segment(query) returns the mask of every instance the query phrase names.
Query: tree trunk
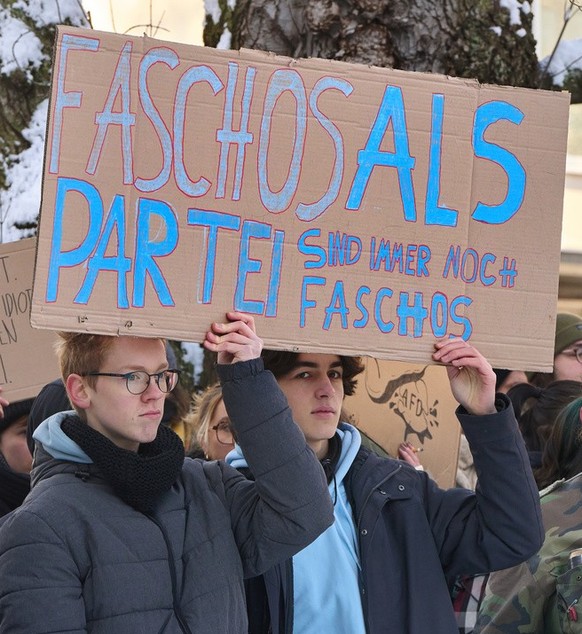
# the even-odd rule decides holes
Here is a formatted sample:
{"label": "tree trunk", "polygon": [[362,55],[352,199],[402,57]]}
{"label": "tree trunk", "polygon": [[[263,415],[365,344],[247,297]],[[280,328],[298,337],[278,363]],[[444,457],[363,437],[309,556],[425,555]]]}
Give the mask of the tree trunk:
{"label": "tree trunk", "polygon": [[[31,29],[43,43],[47,45],[45,62],[36,68],[32,67],[22,68],[15,64],[11,73],[0,75],[0,136],[2,140],[0,170],[0,188],[6,188],[4,165],[29,146],[21,131],[27,128],[32,116],[40,102],[48,97],[50,82],[50,70],[52,43],[54,36],[54,26],[40,29],[34,25],[29,25]],[[0,5],[3,8],[14,3],[3,0]],[[21,19],[25,22],[27,17],[20,15]],[[13,13],[17,13],[16,9],[12,9]]]}
{"label": "tree trunk", "polygon": [[532,13],[524,10],[519,11],[520,24],[513,24],[508,10],[501,8],[497,0],[391,0],[237,0],[233,10],[220,1],[222,12],[216,24],[208,14],[204,34],[205,45],[215,46],[227,28],[232,34],[232,48],[251,48],[265,50],[291,57],[318,57],[372,65],[474,78],[484,83],[537,87],[540,80],[532,27]]}
{"label": "tree trunk", "polygon": [[[56,24],[52,23],[37,24],[30,16],[38,7],[29,13],[30,1],[0,0],[0,11],[6,12],[3,17],[7,24],[9,18],[14,19],[22,33],[15,38],[13,33],[3,34],[3,38],[8,42],[13,38],[12,46],[5,46],[0,61],[4,69],[0,77],[0,158],[0,189],[7,189],[6,177],[8,168],[19,159],[19,154],[31,146],[22,133],[29,127],[33,115],[41,102],[48,98],[50,90],[50,80]],[[29,47],[34,37],[42,58],[37,64],[28,60],[23,63],[19,53]],[[61,16],[60,22],[71,25],[71,20],[66,16]],[[83,23],[83,10],[78,9],[78,22]],[[4,218],[4,210],[0,209],[0,218]]]}

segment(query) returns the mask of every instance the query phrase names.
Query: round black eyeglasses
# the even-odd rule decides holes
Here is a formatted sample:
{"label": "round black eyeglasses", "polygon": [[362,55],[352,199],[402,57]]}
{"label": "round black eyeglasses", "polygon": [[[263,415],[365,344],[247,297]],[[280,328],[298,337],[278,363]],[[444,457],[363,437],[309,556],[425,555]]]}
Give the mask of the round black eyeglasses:
{"label": "round black eyeglasses", "polygon": [[145,392],[148,388],[153,377],[158,388],[164,393],[170,393],[176,386],[179,379],[180,371],[173,369],[150,374],[144,371],[136,371],[125,373],[92,372],[86,373],[82,376],[100,376],[122,378],[126,380],[126,387],[129,392],[134,395],[139,395]]}

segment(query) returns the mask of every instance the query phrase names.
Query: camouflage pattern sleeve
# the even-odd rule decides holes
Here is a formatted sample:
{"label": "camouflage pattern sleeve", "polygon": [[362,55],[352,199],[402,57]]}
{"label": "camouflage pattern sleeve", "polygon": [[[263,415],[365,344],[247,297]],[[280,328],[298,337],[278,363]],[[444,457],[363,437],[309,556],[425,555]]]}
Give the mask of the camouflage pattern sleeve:
{"label": "camouflage pattern sleeve", "polygon": [[567,634],[578,634],[582,632],[582,566],[576,566],[574,569],[569,569],[563,574],[557,577],[556,587],[557,591],[557,611],[561,627],[560,632]]}
{"label": "camouflage pattern sleeve", "polygon": [[528,562],[515,567],[493,573],[489,577],[485,597],[480,607],[474,633],[503,634],[513,633],[517,634],[534,633],[546,634],[544,630],[544,613],[546,609],[543,589],[539,587],[537,581],[531,571]]}
{"label": "camouflage pattern sleeve", "polygon": [[545,533],[545,540],[539,552],[525,563],[509,569],[490,574],[485,597],[480,607],[474,634],[582,634],[582,564],[571,568],[569,559],[572,551],[582,547],[582,473],[566,482],[560,481],[541,492],[541,504]]}

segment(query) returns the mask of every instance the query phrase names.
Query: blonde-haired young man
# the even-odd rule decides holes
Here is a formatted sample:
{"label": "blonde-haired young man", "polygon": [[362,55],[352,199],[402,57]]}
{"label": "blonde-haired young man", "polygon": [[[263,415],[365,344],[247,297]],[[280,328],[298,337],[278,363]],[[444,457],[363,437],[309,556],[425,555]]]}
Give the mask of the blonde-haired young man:
{"label": "blonde-haired young man", "polygon": [[57,414],[44,421],[35,431],[36,450],[31,492],[21,507],[0,526],[0,632],[84,632],[111,634],[175,633],[240,634],[248,629],[242,577],[259,573],[303,548],[332,522],[332,511],[323,471],[296,425],[272,375],[264,370],[260,355],[262,346],[251,316],[229,312],[225,323],[214,323],[203,345],[218,353],[218,369],[227,408],[244,395],[254,394],[261,415],[230,417],[258,478],[252,483],[224,463],[187,459],[180,438],[161,422],[165,395],[177,384],[177,371],[169,368],[163,339],[63,333],[59,355],[68,396],[76,411]]}

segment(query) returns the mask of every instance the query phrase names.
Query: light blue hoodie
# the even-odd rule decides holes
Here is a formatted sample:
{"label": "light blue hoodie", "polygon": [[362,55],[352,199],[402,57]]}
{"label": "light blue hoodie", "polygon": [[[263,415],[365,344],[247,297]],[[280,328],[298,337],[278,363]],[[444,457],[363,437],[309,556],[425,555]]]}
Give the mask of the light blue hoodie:
{"label": "light blue hoodie", "polygon": [[[293,557],[294,613],[294,632],[298,634],[322,634],[330,632],[337,634],[366,634],[358,581],[360,566],[356,531],[352,513],[343,481],[361,445],[361,437],[356,428],[346,423],[340,423],[337,431],[342,443],[341,453],[336,469],[335,477],[329,485],[330,494],[334,503],[334,524],[303,550]],[[238,444],[226,457],[226,462],[236,468],[247,467],[246,462]]]}
{"label": "light blue hoodie", "polygon": [[94,461],[70,438],[61,430],[61,422],[67,417],[72,415],[77,416],[76,412],[72,411],[66,411],[54,414],[42,422],[33,433],[33,439],[39,442],[48,453],[56,459],[60,459],[65,461],[86,464],[90,464]]}

